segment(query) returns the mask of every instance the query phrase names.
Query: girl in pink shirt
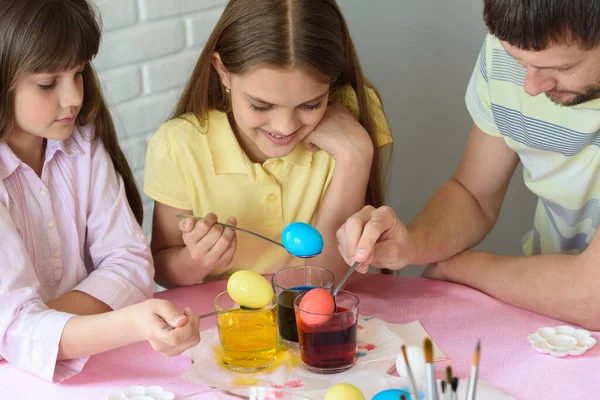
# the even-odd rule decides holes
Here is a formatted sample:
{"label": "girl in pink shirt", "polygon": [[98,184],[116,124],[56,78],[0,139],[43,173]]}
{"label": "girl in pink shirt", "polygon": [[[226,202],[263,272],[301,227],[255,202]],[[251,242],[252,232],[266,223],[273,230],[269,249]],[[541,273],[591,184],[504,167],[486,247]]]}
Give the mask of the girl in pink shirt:
{"label": "girl in pink shirt", "polygon": [[[97,54],[101,34],[95,11],[87,0],[1,0],[0,8],[0,356],[11,364],[49,380],[59,382],[79,372],[90,355],[147,339],[154,349],[166,355],[175,355],[199,343],[199,318],[186,308],[183,314],[168,301],[151,300],[154,269],[148,244],[141,230],[142,204],[129,166],[118,144],[116,132],[90,61]],[[177,328],[167,332],[167,323]]]}

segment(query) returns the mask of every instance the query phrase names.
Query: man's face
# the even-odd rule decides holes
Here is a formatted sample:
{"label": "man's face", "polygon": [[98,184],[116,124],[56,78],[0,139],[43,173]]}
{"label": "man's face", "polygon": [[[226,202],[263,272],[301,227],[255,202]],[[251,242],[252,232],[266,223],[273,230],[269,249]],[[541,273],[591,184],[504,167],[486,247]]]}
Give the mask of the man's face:
{"label": "man's face", "polygon": [[526,71],[524,89],[529,95],[534,96],[544,94],[555,103],[564,106],[571,106],[583,103],[600,97],[600,46],[590,50],[585,50],[574,44],[551,44],[545,49],[541,51],[533,51],[523,50],[512,46],[506,42],[502,41],[502,46]]}

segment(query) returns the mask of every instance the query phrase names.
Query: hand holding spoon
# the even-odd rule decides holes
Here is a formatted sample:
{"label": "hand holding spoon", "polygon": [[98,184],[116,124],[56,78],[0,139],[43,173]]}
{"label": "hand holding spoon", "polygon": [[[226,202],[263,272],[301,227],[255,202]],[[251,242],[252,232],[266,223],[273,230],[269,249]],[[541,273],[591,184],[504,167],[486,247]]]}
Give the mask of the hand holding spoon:
{"label": "hand holding spoon", "polygon": [[[285,249],[291,254],[296,257],[303,258],[308,258],[316,256],[322,252],[323,246],[323,239],[321,235],[315,228],[308,224],[301,222],[295,222],[286,226],[282,233],[282,243],[276,241],[254,232],[250,231],[228,224],[217,222],[218,225],[253,235]],[[180,219],[191,218],[198,221],[204,218],[191,215],[184,214],[180,214],[176,217]]]}
{"label": "hand holding spoon", "polygon": [[[242,310],[255,310],[260,309],[268,305],[273,299],[274,293],[271,285],[266,278],[255,272],[247,270],[240,270],[231,275],[227,284],[227,291],[229,295],[240,307],[223,310],[218,310],[198,316],[201,318]],[[163,328],[166,331],[171,331],[176,328],[170,326]]]}

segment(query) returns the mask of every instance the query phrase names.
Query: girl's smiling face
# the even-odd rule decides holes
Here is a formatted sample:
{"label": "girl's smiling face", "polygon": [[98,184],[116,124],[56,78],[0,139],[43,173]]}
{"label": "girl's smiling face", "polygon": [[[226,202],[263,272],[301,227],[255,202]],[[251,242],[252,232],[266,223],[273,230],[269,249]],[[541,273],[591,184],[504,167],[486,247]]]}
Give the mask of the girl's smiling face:
{"label": "girl's smiling face", "polygon": [[232,109],[236,127],[235,131],[241,146],[253,162],[263,162],[270,158],[280,158],[287,155],[311,133],[324,116],[327,106],[329,94],[329,83],[324,80],[317,80],[315,75],[300,67],[282,68],[265,65],[260,65],[251,71],[240,75],[230,74],[224,69],[217,54],[214,63],[221,77],[222,82],[230,91]]}

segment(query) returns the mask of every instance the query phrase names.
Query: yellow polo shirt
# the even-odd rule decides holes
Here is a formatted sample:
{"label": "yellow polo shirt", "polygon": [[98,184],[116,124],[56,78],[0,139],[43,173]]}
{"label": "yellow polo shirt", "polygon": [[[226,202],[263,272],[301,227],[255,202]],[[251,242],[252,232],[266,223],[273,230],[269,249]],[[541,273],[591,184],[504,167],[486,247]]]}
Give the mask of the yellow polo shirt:
{"label": "yellow polo shirt", "polygon": [[[241,148],[230,125],[226,114],[218,111],[209,111],[207,122],[203,127],[194,115],[188,114],[171,120],[162,125],[150,140],[147,151],[145,174],[144,192],[154,200],[175,208],[192,210],[194,215],[203,216],[213,211],[223,223],[230,215],[237,219],[239,227],[253,231],[278,241],[285,226],[297,220],[315,225],[320,203],[332,178],[335,166],[335,160],[324,151],[310,152],[303,145],[299,145],[288,155],[282,158],[269,159],[262,164],[252,162]],[[272,273],[291,265],[302,265],[303,261],[288,254],[284,249],[247,234],[238,233],[236,253],[230,265],[213,271],[205,280],[223,279],[238,270],[247,269],[263,274]],[[374,92],[370,92],[370,103],[375,105],[371,112],[376,121],[379,146],[383,146],[393,141],[385,116]],[[356,115],[357,110],[355,92],[349,87],[338,91],[331,98],[343,103]]]}

